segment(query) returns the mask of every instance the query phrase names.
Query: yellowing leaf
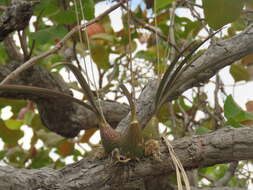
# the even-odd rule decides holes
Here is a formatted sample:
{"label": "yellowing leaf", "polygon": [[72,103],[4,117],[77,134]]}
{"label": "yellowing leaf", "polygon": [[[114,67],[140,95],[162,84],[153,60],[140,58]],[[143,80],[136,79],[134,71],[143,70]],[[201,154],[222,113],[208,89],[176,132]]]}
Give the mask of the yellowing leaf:
{"label": "yellowing leaf", "polygon": [[248,81],[250,79],[250,75],[244,67],[243,65],[239,64],[233,64],[230,68],[230,72],[236,82],[246,80],[244,81]]}
{"label": "yellowing leaf", "polygon": [[241,63],[244,65],[252,64],[253,62],[253,53],[250,54],[241,59]]}
{"label": "yellowing leaf", "polygon": [[67,141],[63,142],[63,143],[59,145],[59,151],[60,155],[65,156],[63,157],[70,155],[74,149],[74,143]]}
{"label": "yellowing leaf", "polygon": [[248,101],[246,104],[246,110],[249,112],[253,113],[253,101]]}
{"label": "yellowing leaf", "polygon": [[93,60],[99,68],[103,69],[104,70],[108,70],[110,68],[109,59],[109,53],[107,49],[101,44],[96,44],[91,47],[91,56]]}
{"label": "yellowing leaf", "polygon": [[85,143],[89,142],[89,140],[91,137],[97,130],[96,128],[90,128],[92,129],[85,130],[85,134],[81,137],[80,141],[81,143]]}

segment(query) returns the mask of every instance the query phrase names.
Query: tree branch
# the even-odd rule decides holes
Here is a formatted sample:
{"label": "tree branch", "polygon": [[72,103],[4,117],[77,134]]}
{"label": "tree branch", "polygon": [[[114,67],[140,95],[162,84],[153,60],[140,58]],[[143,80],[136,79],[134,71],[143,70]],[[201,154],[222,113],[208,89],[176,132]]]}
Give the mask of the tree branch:
{"label": "tree branch", "polygon": [[34,2],[20,1],[16,1],[18,2],[12,4],[10,7],[6,8],[4,13],[0,16],[0,41],[4,40],[10,33],[17,30],[21,30],[25,28],[28,24],[31,17],[33,13],[33,8],[40,2]]}
{"label": "tree branch", "polygon": [[[185,91],[193,87],[202,85],[218,72],[221,69],[231,64],[249,54],[253,52],[253,23],[249,27],[239,34],[231,38],[225,40],[219,41],[213,44],[208,48],[206,52],[197,59],[192,64],[182,75],[175,83],[174,87],[169,91],[171,92],[168,101],[174,100],[181,94]],[[158,83],[157,81],[151,81],[142,92],[138,100],[137,108],[138,118],[142,127],[145,127],[150,118],[154,113],[156,91]],[[129,122],[130,122],[130,114],[120,122],[117,130],[121,132],[125,132]]]}
{"label": "tree branch", "polygon": [[[111,165],[109,160],[91,160],[91,158],[86,158],[76,163],[69,165],[64,168],[59,170],[55,170],[47,168],[32,170],[34,169],[15,169],[9,166],[0,167],[0,189],[16,189],[14,190],[25,189],[83,189],[89,190],[98,189],[126,189],[135,189],[132,187],[141,187],[138,189],[145,189],[145,179],[158,177],[162,175],[170,174],[175,171],[166,146],[162,143],[161,150],[161,162],[153,160],[149,158],[142,159],[141,162],[134,163],[130,163],[123,165]],[[177,155],[186,170],[190,170],[196,168],[200,168],[222,163],[227,163],[235,161],[253,159],[253,127],[234,128],[230,127],[226,127],[212,133],[204,135],[196,135],[191,137],[183,138],[171,143]]]}
{"label": "tree branch", "polygon": [[87,23],[82,25],[78,25],[73,28],[70,32],[65,35],[63,39],[58,42],[53,48],[37,56],[30,59],[21,65],[13,71],[3,80],[2,80],[0,84],[6,84],[13,80],[24,71],[30,68],[43,58],[47,57],[55,53],[61,49],[66,41],[71,38],[71,36],[75,34],[77,32],[85,28],[90,25],[99,21],[111,12],[118,8],[119,7],[123,4],[129,0],[121,0],[121,1],[111,7],[95,18]]}
{"label": "tree branch", "polygon": [[[0,92],[0,97],[18,99],[28,99],[34,101],[37,105],[41,119],[43,123],[48,129],[57,133],[65,137],[75,137],[82,129],[98,128],[98,120],[95,114],[89,110],[73,102],[57,100],[58,99],[40,98],[33,95],[23,94],[19,92]],[[27,85],[40,87],[52,89],[71,95],[72,94],[67,85],[59,76],[52,74],[43,68],[38,66],[34,66],[34,67],[22,73],[13,83],[21,85]],[[103,107],[103,111],[108,122],[114,127],[116,127],[119,121],[126,116],[129,111],[129,107],[127,105],[115,102],[107,101],[102,102]],[[8,64],[0,66],[0,81],[6,76],[13,70],[20,65],[15,61],[13,61]]]}

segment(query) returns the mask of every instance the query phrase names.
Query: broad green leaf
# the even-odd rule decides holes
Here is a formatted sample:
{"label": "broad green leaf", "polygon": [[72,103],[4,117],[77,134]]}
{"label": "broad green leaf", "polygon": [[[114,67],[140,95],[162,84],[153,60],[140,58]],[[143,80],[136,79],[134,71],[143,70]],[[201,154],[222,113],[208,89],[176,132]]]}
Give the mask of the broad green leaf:
{"label": "broad green leaf", "polygon": [[206,176],[210,177],[212,179],[217,180],[221,178],[222,178],[222,175],[223,177],[226,172],[228,167],[228,165],[226,164],[220,164],[212,166],[205,168],[198,169],[200,170],[198,171]]}
{"label": "broad green leaf", "polygon": [[209,26],[216,30],[225,25],[234,21],[238,18],[239,18],[241,12],[243,8],[244,2],[244,0],[202,0],[204,11],[205,18]]}
{"label": "broad green leaf", "polygon": [[8,119],[9,120],[4,120],[4,122],[7,128],[8,127],[10,129],[15,130],[20,128],[24,123],[22,120],[18,120]]}
{"label": "broad green leaf", "polygon": [[91,51],[91,56],[93,60],[99,68],[104,69],[102,70],[107,70],[111,67],[109,61],[109,52],[106,47],[105,47],[101,44],[94,44],[93,46],[92,44]]}
{"label": "broad green leaf", "polygon": [[235,82],[244,81],[242,80],[248,81],[250,79],[250,75],[246,69],[245,69],[243,65],[239,64],[235,64],[231,65],[230,69],[230,73],[233,77],[235,81]]}
{"label": "broad green leaf", "polygon": [[44,16],[49,16],[57,12],[58,10],[59,12],[59,7],[57,6],[58,0],[44,0],[40,2],[35,8],[34,14],[37,16],[42,14]]}
{"label": "broad green leaf", "polygon": [[60,11],[58,14],[54,15],[51,17],[50,18],[60,24],[72,24],[76,23],[76,15],[74,11],[75,10],[68,10],[64,11]]}
{"label": "broad green leaf", "polygon": [[93,0],[82,0],[83,6],[84,15],[85,19],[90,20],[94,18],[95,17],[94,12],[95,14],[95,8],[94,10],[95,5]]}
{"label": "broad green leaf", "polygon": [[231,95],[230,96],[229,95],[225,101],[224,106],[224,114],[228,121],[226,123],[227,125],[231,125],[235,127],[239,127],[241,126],[240,122],[248,120],[253,120],[253,114],[249,112],[243,110],[233,99]]}
{"label": "broad green leaf", "polygon": [[68,30],[64,27],[59,25],[60,26],[52,26],[48,28],[41,30],[37,32],[31,33],[31,38],[35,40],[39,43],[41,44],[48,43],[48,41],[58,39],[58,40],[62,38],[66,35],[67,31]]}
{"label": "broad green leaf", "polygon": [[226,118],[234,118],[240,114],[242,112],[244,112],[240,106],[235,102],[231,95],[229,95],[226,99],[224,105],[224,114]]}
{"label": "broad green leaf", "polygon": [[5,143],[12,146],[16,146],[18,144],[18,140],[23,137],[24,134],[23,131],[19,130],[15,130],[9,129],[9,128],[5,126],[5,124],[3,120],[0,120],[0,137],[3,141]]}
{"label": "broad green leaf", "polygon": [[154,9],[157,9],[154,11],[156,11],[165,7],[169,4],[175,0],[154,0],[156,1],[155,4]]}

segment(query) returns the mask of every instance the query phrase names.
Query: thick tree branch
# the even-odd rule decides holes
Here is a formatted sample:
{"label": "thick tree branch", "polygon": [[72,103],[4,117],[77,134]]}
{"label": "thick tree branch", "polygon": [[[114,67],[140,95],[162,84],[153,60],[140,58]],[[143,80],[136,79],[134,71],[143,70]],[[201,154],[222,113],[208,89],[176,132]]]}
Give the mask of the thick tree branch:
{"label": "thick tree branch", "polygon": [[[195,86],[203,85],[209,79],[213,76],[221,69],[231,64],[249,54],[253,52],[253,23],[249,27],[239,34],[231,38],[225,40],[219,41],[210,46],[205,53],[196,60],[192,64],[189,69],[185,71],[182,75],[176,82],[174,86],[170,91],[171,92],[168,101],[174,100],[181,94],[185,91]],[[146,87],[143,91],[138,100],[137,110],[139,120],[141,123],[144,128],[147,122],[154,113],[154,108],[156,89],[159,82],[151,81]],[[117,128],[118,131],[126,131],[127,123],[131,122],[130,121],[130,113],[127,117],[122,120]]]}
{"label": "thick tree branch", "polygon": [[[138,187],[140,189],[147,189],[145,186],[145,179],[158,177],[162,175],[168,175],[174,171],[173,165],[169,156],[167,147],[161,143],[161,162],[146,158],[137,163],[129,163],[125,165],[116,165],[112,166],[108,160],[91,160],[90,158],[86,158],[76,163],[69,165],[62,169],[58,170],[54,170],[46,168],[35,170],[19,169],[15,169],[9,166],[4,167],[0,167],[0,189],[13,189],[17,190],[22,189],[38,189],[40,188],[44,190],[49,189],[84,189],[88,190],[97,189],[125,189],[134,189],[133,187]],[[235,128],[227,127],[206,135],[197,135],[185,138],[172,142],[172,144],[177,155],[186,170],[205,167],[222,163],[227,163],[235,161],[253,159],[253,128],[251,127]],[[131,185],[136,185],[131,187]]]}
{"label": "thick tree branch", "polygon": [[[66,137],[73,137],[77,135],[80,131],[84,129],[95,128],[98,126],[98,121],[95,114],[89,110],[75,103],[46,98],[45,99],[32,95],[23,94],[19,92],[1,92],[0,97],[19,99],[28,99],[34,101],[37,105],[42,121],[46,127],[50,130],[62,135]],[[52,74],[43,68],[36,66],[22,73],[16,81],[13,81],[13,83],[21,85],[26,85],[35,86],[52,89],[58,90],[67,94],[71,94],[71,92],[68,88],[67,84],[58,76]],[[129,110],[128,105],[122,104],[116,102],[104,101],[103,104],[103,109],[106,118],[111,125],[115,127],[121,119],[125,117]],[[6,76],[13,70],[19,66],[19,63],[13,61],[6,65],[0,66],[0,81]]]}

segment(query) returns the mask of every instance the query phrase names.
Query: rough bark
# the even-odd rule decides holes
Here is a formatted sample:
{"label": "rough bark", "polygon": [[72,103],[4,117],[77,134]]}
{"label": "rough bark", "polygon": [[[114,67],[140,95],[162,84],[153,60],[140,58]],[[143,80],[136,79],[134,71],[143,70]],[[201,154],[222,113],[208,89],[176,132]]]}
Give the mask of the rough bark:
{"label": "rough bark", "polygon": [[17,1],[14,3],[6,9],[4,13],[0,16],[0,41],[1,41],[5,38],[12,32],[18,30],[23,30],[28,24],[31,17],[33,13],[33,9],[36,4],[38,4],[38,2],[31,2],[21,1]]}
{"label": "rough bark", "polygon": [[[20,99],[28,99],[33,101],[36,103],[43,123],[48,129],[66,137],[75,137],[82,129],[98,128],[98,122],[96,116],[92,112],[77,104],[71,102],[61,101],[54,99],[48,99],[39,98],[31,94],[22,94],[17,92],[15,93],[0,93],[0,97]],[[24,29],[28,24],[33,11],[33,7],[38,3],[34,2],[19,1],[7,8],[5,12],[0,17],[0,41],[4,39],[4,44],[9,56],[12,61],[8,64],[0,67],[0,80],[3,80],[10,72],[19,67],[23,60],[23,56],[16,47],[16,46],[11,37],[7,37],[9,33],[18,30]],[[52,74],[45,69],[37,66],[36,66],[21,74],[21,76],[15,81],[12,82],[16,84],[35,86],[58,90],[71,95],[71,91],[68,88],[67,84],[58,76]],[[119,121],[128,113],[129,109],[127,105],[109,101],[103,101],[103,110],[107,120],[112,127],[116,127]]]}
{"label": "rough bark", "polygon": [[[36,170],[16,169],[9,166],[0,167],[0,189],[100,189],[145,189],[151,189],[150,179],[157,179],[161,176],[170,174],[174,170],[166,147],[161,142],[161,162],[146,158],[137,163],[130,163],[124,166],[120,165],[112,166],[108,160],[93,160],[86,158],[76,163],[67,166],[60,170],[54,170],[49,168],[45,168]],[[242,160],[253,159],[253,129],[248,127],[236,129],[232,128],[225,128],[210,134],[185,138],[176,141],[172,143],[176,153],[187,170],[214,165],[214,164],[225,163]],[[200,85],[213,76],[221,69],[248,54],[253,53],[253,25],[250,25],[246,30],[232,38],[217,42],[214,44],[198,59],[191,66],[176,83],[170,95],[168,100],[172,100],[186,90],[194,86]],[[79,105],[47,99],[43,99],[30,95],[26,95],[18,93],[1,93],[0,96],[4,97],[33,100],[37,103],[43,122],[50,130],[67,137],[73,137],[82,129],[92,128],[97,126],[97,121],[94,114]],[[19,84],[31,85],[56,89],[66,93],[71,93],[64,82],[44,69],[39,67],[34,67],[21,74],[23,75],[14,83]],[[144,127],[154,112],[154,104],[155,90],[157,87],[157,81],[151,81],[143,91],[138,100],[138,117]],[[123,133],[129,121],[129,116],[125,117],[128,112],[128,107],[124,105],[113,102],[105,102],[103,108],[106,115],[107,120],[115,126],[120,122],[117,130]],[[19,65],[22,55],[17,63],[13,62],[0,68],[0,81]],[[1,26],[7,23],[5,19],[0,22],[0,40],[2,40],[7,36],[10,31],[23,29],[18,27],[11,30],[3,30]],[[158,184],[161,188],[163,184],[165,189],[174,189],[168,183]],[[231,188],[224,188],[220,187],[216,189],[226,190]]]}
{"label": "rough bark", "polygon": [[[22,189],[51,189],[83,189],[87,190],[100,189],[148,189],[147,184],[149,178],[153,179],[158,178],[163,175],[168,175],[174,171],[174,168],[169,155],[167,147],[161,142],[161,162],[147,158],[141,159],[141,161],[136,163],[132,162],[125,165],[112,165],[109,160],[93,160],[90,158],[86,158],[76,163],[69,165],[64,168],[59,170],[55,170],[48,168],[34,170],[22,169],[16,169],[9,166],[0,167],[0,189],[13,189],[17,190]],[[221,163],[226,163],[241,160],[246,160],[253,159],[253,128],[249,127],[237,128],[227,127],[206,135],[197,135],[180,139],[172,142],[176,154],[181,161],[186,170],[190,170],[196,168],[201,168]]]}
{"label": "rough bark", "polygon": [[[42,121],[45,126],[52,131],[53,131],[66,137],[73,137],[77,135],[81,129],[87,129],[97,127],[98,121],[94,113],[84,107],[72,102],[68,102],[55,99],[39,98],[33,95],[25,94],[18,92],[7,93],[1,92],[0,97],[20,99],[28,99],[34,101],[37,105],[40,115]],[[68,88],[67,84],[59,78],[59,76],[52,74],[43,68],[36,66],[21,74],[21,76],[15,81],[12,83],[23,85],[35,86],[52,89],[58,90],[67,94],[71,94],[71,92]],[[103,101],[103,109],[106,117],[108,121],[112,126],[116,126],[119,121],[128,113],[129,109],[127,105],[115,102],[109,101]],[[6,65],[0,67],[0,81],[6,76],[14,69],[20,65],[16,62],[13,62]]]}
{"label": "rough bark", "polygon": [[[253,36],[252,38],[253,25],[251,25],[241,33],[232,38],[221,41],[215,43],[198,59],[191,66],[176,83],[168,100],[172,100],[186,90],[194,86],[200,85],[216,74],[219,70],[250,53],[253,51]],[[95,116],[88,110],[79,106],[74,103],[63,104],[53,100],[44,100],[41,102],[37,100],[39,110],[41,114],[42,120],[46,127],[53,131],[66,137],[73,137],[77,135],[81,129],[87,129],[97,127],[97,121]],[[151,81],[143,91],[138,100],[137,110],[139,119],[143,128],[154,112],[154,104],[155,90],[157,87],[156,81]],[[19,78],[19,83],[56,89],[69,93],[66,86],[63,87],[59,80],[52,76],[51,74],[47,73],[48,76],[37,72],[40,77],[37,78],[35,74],[31,70],[38,70],[35,68],[22,74],[23,77]],[[129,114],[125,119],[124,117],[128,112],[128,107],[124,105],[115,103],[108,102],[104,105],[109,105],[104,108],[108,121],[115,127],[120,122],[117,128],[117,131],[124,132],[129,122]],[[4,75],[0,73],[0,79],[2,80],[9,72],[15,68],[8,69],[4,67],[3,71],[9,70]],[[4,97],[13,97],[13,94],[6,94]],[[51,78],[51,81],[45,83],[44,77],[46,79]],[[26,99],[30,96],[25,95]],[[54,115],[58,113],[59,117]],[[61,113],[64,115],[60,117]]]}
{"label": "rough bark", "polygon": [[[169,96],[168,101],[175,99],[181,94],[185,91],[193,87],[202,85],[217,73],[221,69],[231,64],[249,54],[253,52],[253,25],[250,25],[249,27],[239,34],[231,38],[224,40],[218,41],[211,45],[204,54],[200,56],[197,60],[193,62],[190,68],[183,73],[181,77],[177,80],[174,86],[170,91],[171,92]],[[156,90],[156,81],[151,81],[146,87],[143,91],[138,100],[137,109],[139,120],[141,124],[143,128],[154,112],[154,107],[155,101],[154,101]],[[117,128],[118,131],[124,131],[127,125],[130,121],[130,113],[128,116],[122,120]]]}

